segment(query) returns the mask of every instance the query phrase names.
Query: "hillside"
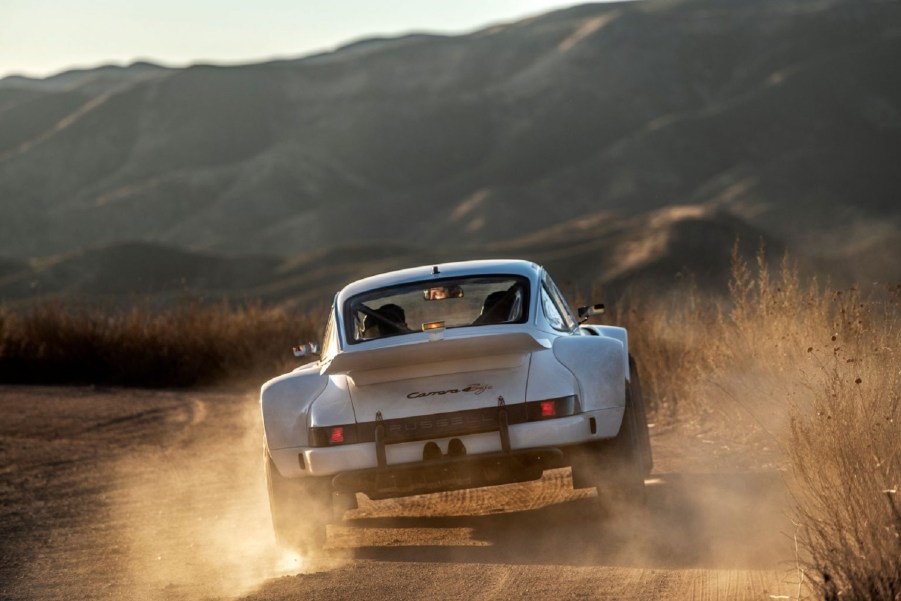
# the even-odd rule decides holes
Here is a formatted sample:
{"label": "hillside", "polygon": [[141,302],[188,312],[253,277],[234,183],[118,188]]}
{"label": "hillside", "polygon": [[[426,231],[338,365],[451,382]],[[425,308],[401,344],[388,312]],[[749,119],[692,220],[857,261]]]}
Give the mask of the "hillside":
{"label": "hillside", "polygon": [[728,279],[731,248],[737,238],[741,239],[743,255],[752,256],[762,240],[773,255],[781,256],[783,246],[729,215],[697,206],[670,207],[627,219],[617,219],[608,214],[598,214],[563,223],[508,242],[467,249],[365,245],[334,247],[285,259],[272,255],[235,257],[182,250],[150,243],[125,243],[100,245],[80,251],[24,263],[0,265],[0,299],[16,304],[36,298],[66,296],[112,302],[141,298],[163,303],[199,297],[215,302],[222,300],[256,300],[305,308],[327,304],[337,289],[355,279],[383,271],[416,265],[468,259],[524,257],[545,264],[570,293],[618,295],[629,285],[651,283],[673,286],[691,280],[706,289],[720,288]]}
{"label": "hillside", "polygon": [[[901,52],[901,4],[872,0],[652,0],[640,2],[584,5],[459,36],[416,35],[356,43],[333,52],[299,59],[235,67],[196,66],[177,70],[146,64],[65,73],[46,80],[0,79],[0,256],[13,261],[36,257],[97,257],[96,250],[136,242],[218,257],[263,256],[273,264],[335,249],[392,247],[408,262],[533,251],[532,257],[571,255],[606,267],[597,271],[605,282],[630,275],[632,267],[596,253],[629,243],[624,232],[647,238],[642,228],[667,207],[689,205],[715,217],[711,231],[701,221],[682,238],[722,240],[719,257],[732,246],[720,225],[766,237],[807,261],[875,279],[900,279],[901,217],[896,191],[901,187],[901,80],[892,59]],[[657,260],[662,273],[705,262],[688,244],[670,248]],[[551,253],[550,246],[570,243],[565,224],[583,223],[584,242]]]}

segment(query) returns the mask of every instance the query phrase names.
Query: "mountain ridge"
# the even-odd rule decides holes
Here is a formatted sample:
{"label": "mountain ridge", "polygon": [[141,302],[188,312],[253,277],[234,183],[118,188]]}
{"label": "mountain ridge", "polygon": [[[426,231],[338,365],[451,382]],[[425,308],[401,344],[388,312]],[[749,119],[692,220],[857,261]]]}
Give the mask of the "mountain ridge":
{"label": "mountain ridge", "polygon": [[[501,248],[521,248],[522,239],[549,237],[547,228],[610,213],[625,230],[633,233],[669,207],[696,206],[717,217],[705,222],[715,232],[747,229],[812,264],[879,280],[901,279],[893,254],[901,245],[901,220],[896,191],[901,185],[901,84],[890,59],[901,51],[901,6],[893,2],[835,0],[646,2],[587,4],[451,37],[426,34],[356,41],[329,53],[237,66],[197,65],[181,69],[142,64],[59,75],[51,90],[0,82],[0,254],[12,262],[137,242],[236,259],[255,254],[286,261],[330,248],[393,246],[422,257],[445,253],[476,256]],[[602,228],[592,234],[625,242],[619,233]]]}
{"label": "mountain ridge", "polygon": [[[752,258],[760,244],[776,256],[782,256],[784,245],[731,216],[699,206],[668,207],[646,215],[626,217],[603,213],[553,226],[519,239],[477,249],[367,245],[334,246],[288,258],[261,255],[232,257],[189,251],[153,243],[130,242],[99,245],[53,257],[13,265],[0,273],[0,301],[14,304],[31,302],[38,298],[71,297],[86,301],[144,298],[164,303],[201,297],[211,301],[258,300],[304,308],[325,304],[340,287],[361,277],[412,266],[482,258],[524,258],[545,265],[568,291],[604,289],[610,294],[620,294],[631,286],[646,284],[678,287],[689,281],[711,292],[722,290],[730,275],[730,252],[719,252],[740,242],[741,255]],[[814,267],[802,260],[802,268]]]}

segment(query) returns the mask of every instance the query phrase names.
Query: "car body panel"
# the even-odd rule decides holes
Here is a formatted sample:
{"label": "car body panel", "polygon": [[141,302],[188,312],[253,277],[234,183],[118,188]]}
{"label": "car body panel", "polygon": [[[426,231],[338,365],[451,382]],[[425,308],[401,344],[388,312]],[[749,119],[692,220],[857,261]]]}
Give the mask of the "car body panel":
{"label": "car body panel", "polygon": [[529,355],[523,354],[515,357],[517,363],[498,369],[484,369],[397,380],[359,386],[351,380],[350,392],[357,420],[366,422],[375,420],[378,411],[384,419],[400,418],[416,415],[462,411],[483,407],[497,406],[499,396],[512,403],[524,403],[528,375]]}
{"label": "car body panel", "polygon": [[507,326],[481,326],[476,333],[450,330],[444,333],[440,339],[430,340],[425,332],[413,333],[402,337],[375,340],[360,344],[360,348],[338,354],[328,362],[322,365],[321,372],[325,374],[347,373],[354,375],[359,372],[444,362],[456,360],[466,360],[528,352],[550,347],[551,342],[546,338],[538,338],[526,327],[511,325]]}
{"label": "car body panel", "polygon": [[624,351],[622,342],[616,339],[597,336],[572,336],[556,338],[553,344],[553,354],[560,363],[571,371],[579,382],[581,393],[580,398],[584,407],[588,409],[618,407],[624,406],[625,398],[625,370],[628,364],[622,360]]}

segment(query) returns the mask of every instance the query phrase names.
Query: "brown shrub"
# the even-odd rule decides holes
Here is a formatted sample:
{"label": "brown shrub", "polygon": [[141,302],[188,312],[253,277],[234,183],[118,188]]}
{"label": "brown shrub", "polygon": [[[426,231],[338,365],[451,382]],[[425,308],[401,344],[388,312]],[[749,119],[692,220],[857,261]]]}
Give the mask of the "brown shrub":
{"label": "brown shrub", "polygon": [[791,458],[799,485],[797,499],[801,539],[809,554],[807,564],[824,599],[880,599],[898,601],[901,597],[901,498],[898,494],[901,483],[901,316],[897,295],[880,301],[863,298],[857,289],[835,293],[822,301],[830,305],[831,329],[809,349],[811,368],[803,374],[802,383],[815,392],[811,402],[794,412],[791,427]]}
{"label": "brown shrub", "polygon": [[816,279],[802,280],[786,259],[774,275],[761,248],[755,265],[749,265],[734,252],[729,303],[684,293],[664,299],[633,295],[613,308],[613,320],[629,327],[631,351],[638,357],[648,397],[658,411],[657,420],[703,420],[722,437],[782,449],[785,466],[791,470],[802,565],[813,589],[824,599],[901,599],[901,386],[901,286],[827,291]]}
{"label": "brown shrub", "polygon": [[719,303],[715,299],[703,297],[694,286],[689,285],[662,297],[645,291],[633,290],[611,308],[608,322],[628,328],[630,352],[635,356],[642,381],[642,387],[648,408],[659,420],[670,421],[698,410],[697,393],[699,385],[712,370],[718,359],[710,334],[712,328],[716,328]]}
{"label": "brown shrub", "polygon": [[225,305],[188,304],[165,310],[153,310],[147,307],[116,309],[48,302],[17,312],[7,308],[0,309],[0,381],[11,383],[79,383],[155,387],[181,387],[276,375],[296,364],[290,353],[291,346],[299,340],[313,340],[319,333],[311,315],[291,314],[283,310],[252,305],[236,308]]}
{"label": "brown shrub", "polygon": [[721,322],[721,336],[730,341],[726,366],[778,383],[781,393],[769,399],[773,389],[762,385],[740,387],[736,392],[762,413],[789,421],[788,432],[773,430],[774,436],[785,436],[793,474],[799,539],[805,553],[801,559],[816,590],[826,599],[901,600],[901,517],[897,495],[901,474],[901,287],[871,289],[864,295],[858,288],[824,292],[815,280],[804,284],[785,261],[779,277],[771,277],[762,250],[754,270],[736,258],[731,289],[734,308]]}

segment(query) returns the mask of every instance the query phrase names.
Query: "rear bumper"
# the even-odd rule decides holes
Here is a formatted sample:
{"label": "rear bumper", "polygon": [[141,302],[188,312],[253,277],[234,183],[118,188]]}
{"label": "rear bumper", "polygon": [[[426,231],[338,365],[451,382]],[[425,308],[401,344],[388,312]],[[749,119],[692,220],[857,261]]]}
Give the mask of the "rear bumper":
{"label": "rear bumper", "polygon": [[[615,436],[619,430],[624,408],[620,407],[582,413],[557,419],[512,425],[508,427],[509,451],[513,454],[571,446]],[[308,476],[333,476],[347,472],[363,471],[380,467],[378,445],[372,442],[328,447],[293,447],[268,450],[281,476],[292,478]],[[384,445],[384,462],[381,467],[393,468],[408,465],[423,466],[423,448],[427,441],[412,441]],[[457,437],[467,449],[465,460],[505,452],[502,436],[498,430]],[[451,437],[433,439],[443,454],[447,456]]]}

